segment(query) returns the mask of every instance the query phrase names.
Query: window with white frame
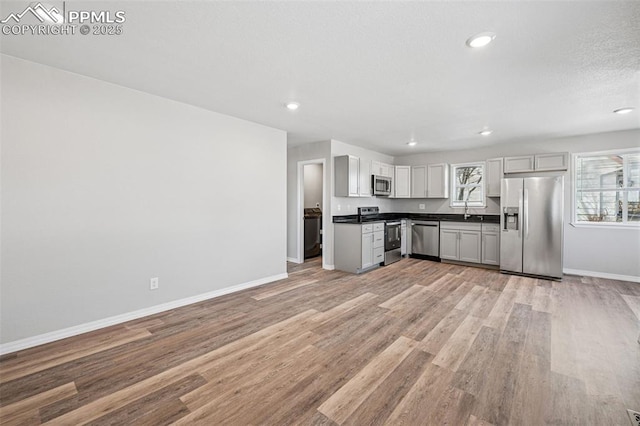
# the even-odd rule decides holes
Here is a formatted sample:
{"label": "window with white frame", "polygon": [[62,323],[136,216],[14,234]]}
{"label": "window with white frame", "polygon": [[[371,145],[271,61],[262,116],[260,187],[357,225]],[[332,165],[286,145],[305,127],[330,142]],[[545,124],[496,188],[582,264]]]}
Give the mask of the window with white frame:
{"label": "window with white frame", "polygon": [[611,152],[575,154],[574,159],[574,177],[575,189],[573,210],[575,223],[590,224],[598,223],[615,225],[619,224],[640,226],[640,149]]}
{"label": "window with white frame", "polygon": [[450,207],[463,207],[466,205],[470,207],[484,207],[485,203],[484,184],[483,180],[484,176],[484,162],[479,162],[475,163],[455,164],[451,166],[452,177],[451,182],[451,190]]}

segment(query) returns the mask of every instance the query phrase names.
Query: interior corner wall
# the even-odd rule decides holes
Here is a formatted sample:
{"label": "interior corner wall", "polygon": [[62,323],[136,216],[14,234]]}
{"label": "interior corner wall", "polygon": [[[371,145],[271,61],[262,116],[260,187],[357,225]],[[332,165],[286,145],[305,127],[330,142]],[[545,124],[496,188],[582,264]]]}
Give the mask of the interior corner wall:
{"label": "interior corner wall", "polygon": [[[286,274],[286,132],[46,66],[2,55],[1,68],[1,307],[1,343],[11,342],[186,298]],[[159,290],[149,291],[149,278],[159,277]]]}

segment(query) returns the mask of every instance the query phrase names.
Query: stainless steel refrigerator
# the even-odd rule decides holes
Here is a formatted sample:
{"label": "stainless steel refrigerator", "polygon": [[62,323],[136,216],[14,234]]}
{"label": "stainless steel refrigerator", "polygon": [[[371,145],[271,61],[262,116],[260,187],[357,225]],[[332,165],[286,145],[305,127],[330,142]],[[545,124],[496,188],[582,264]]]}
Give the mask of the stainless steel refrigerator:
{"label": "stainless steel refrigerator", "polygon": [[504,272],[549,277],[555,279],[562,279],[563,252],[564,177],[550,177],[504,178],[501,183],[501,212],[500,269]]}

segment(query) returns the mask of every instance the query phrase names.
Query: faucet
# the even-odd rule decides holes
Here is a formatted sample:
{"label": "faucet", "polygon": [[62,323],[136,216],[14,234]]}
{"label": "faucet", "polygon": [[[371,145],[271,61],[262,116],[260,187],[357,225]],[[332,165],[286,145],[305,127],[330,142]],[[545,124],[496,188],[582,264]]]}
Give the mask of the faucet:
{"label": "faucet", "polygon": [[466,200],[464,203],[464,209],[465,207],[464,214],[464,220],[467,220],[470,216],[470,214],[468,212],[468,203]]}

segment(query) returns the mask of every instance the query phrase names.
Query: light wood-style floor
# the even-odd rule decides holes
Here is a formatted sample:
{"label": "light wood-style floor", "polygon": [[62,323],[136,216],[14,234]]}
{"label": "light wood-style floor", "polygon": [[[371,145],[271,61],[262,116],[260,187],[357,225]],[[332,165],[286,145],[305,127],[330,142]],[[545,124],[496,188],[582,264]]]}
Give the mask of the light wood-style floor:
{"label": "light wood-style floor", "polygon": [[495,271],[407,259],[360,276],[320,269],[318,260],[291,266],[289,279],[2,357],[0,361],[1,424],[132,424],[279,425],[290,424],[521,425],[561,424],[574,425],[631,425],[626,409],[640,410],[640,284],[600,279],[566,276],[562,283],[504,275]]}

